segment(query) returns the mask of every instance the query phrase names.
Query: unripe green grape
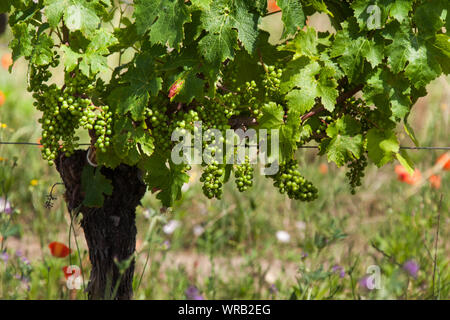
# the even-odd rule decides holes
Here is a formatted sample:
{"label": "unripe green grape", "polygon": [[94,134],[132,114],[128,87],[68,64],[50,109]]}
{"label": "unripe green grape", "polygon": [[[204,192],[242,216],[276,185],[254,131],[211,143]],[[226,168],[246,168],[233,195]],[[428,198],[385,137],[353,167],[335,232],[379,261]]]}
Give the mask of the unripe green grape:
{"label": "unripe green grape", "polygon": [[244,163],[241,164],[236,166],[235,171],[235,182],[237,187],[240,192],[246,191],[247,189],[253,185],[253,168],[250,163],[248,156],[246,156],[245,159]]}
{"label": "unripe green grape", "polygon": [[308,181],[302,177],[300,173],[297,169],[298,165],[295,160],[292,159],[287,161],[280,163],[278,173],[270,177],[274,180],[274,186],[278,188],[281,194],[287,193],[289,198],[304,201],[311,201],[317,198],[318,190]]}

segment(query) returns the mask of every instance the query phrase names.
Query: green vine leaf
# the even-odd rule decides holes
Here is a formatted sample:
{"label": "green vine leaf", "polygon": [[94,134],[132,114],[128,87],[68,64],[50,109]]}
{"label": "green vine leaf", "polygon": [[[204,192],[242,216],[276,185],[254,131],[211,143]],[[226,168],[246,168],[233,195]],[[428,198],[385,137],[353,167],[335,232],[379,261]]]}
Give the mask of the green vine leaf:
{"label": "green vine leaf", "polygon": [[331,53],[331,58],[336,58],[339,64],[348,78],[350,83],[355,82],[364,75],[365,66],[364,65],[366,61],[370,63],[372,67],[375,67],[381,63],[384,56],[383,51],[383,44],[380,38],[370,39],[363,33],[359,31],[359,29],[353,18],[350,20],[342,23],[342,30],[337,32]]}
{"label": "green vine leaf", "polygon": [[123,76],[123,81],[127,81],[127,85],[122,86],[117,88],[112,92],[109,100],[111,105],[115,105],[119,114],[125,114],[130,112],[134,120],[141,120],[144,115],[144,110],[148,103],[151,96],[156,96],[162,88],[162,78],[158,77],[154,72],[155,68],[155,58],[162,52],[158,47],[153,51],[144,53],[138,56],[137,55],[135,66],[131,67]]}
{"label": "green vine leaf", "polygon": [[171,207],[175,201],[181,199],[182,194],[181,189],[184,184],[185,183],[189,182],[189,176],[184,171],[182,166],[178,166],[170,162],[166,166],[166,159],[160,155],[155,153],[153,156],[145,160],[141,161],[140,166],[144,168],[148,173],[145,179],[150,189],[152,189],[158,193],[157,197],[165,207]]}
{"label": "green vine leaf", "polygon": [[62,49],[65,55],[65,59],[64,63],[66,70],[70,72],[78,67],[84,75],[89,76],[108,71],[107,56],[110,52],[108,48],[118,43],[118,40],[110,33],[103,30],[97,30],[91,41],[87,47],[84,53],[77,53],[70,47],[63,44]]}
{"label": "green vine leaf", "polygon": [[149,31],[150,41],[153,44],[160,44],[178,48],[184,37],[183,28],[184,24],[191,21],[190,14],[184,0],[139,0],[135,2],[135,11],[134,15],[136,19],[137,32],[141,35]]}
{"label": "green vine leaf", "polygon": [[388,114],[392,113],[393,117],[397,119],[403,119],[410,111],[412,104],[410,97],[411,91],[408,80],[404,78],[402,74],[396,75],[385,69],[378,69],[367,81],[367,86],[363,89],[364,97],[369,103],[373,103],[384,112]]}
{"label": "green vine leaf", "polygon": [[277,3],[280,8],[281,8],[282,12],[282,20],[284,24],[285,28],[284,35],[292,35],[296,33],[299,27],[300,29],[305,26],[306,18],[305,14],[304,14],[301,2],[296,0],[278,0]]}
{"label": "green vine leaf", "polygon": [[320,146],[320,154],[326,154],[328,158],[328,161],[336,163],[337,166],[342,166],[353,159],[357,159],[361,156],[363,139],[362,135],[360,134],[361,128],[358,122],[349,116],[347,115],[338,120],[327,128],[326,132],[329,138],[328,139],[324,139]]}
{"label": "green vine leaf", "polygon": [[60,22],[64,18],[65,26],[71,31],[81,30],[80,31],[89,38],[98,27],[101,21],[98,15],[101,6],[98,0],[86,1],[88,0],[45,0],[44,2],[46,6],[45,11],[48,21],[52,27],[56,27]]}
{"label": "green vine leaf", "polygon": [[385,38],[393,42],[386,47],[386,51],[389,63],[394,73],[399,73],[404,70],[406,76],[416,88],[422,87],[426,85],[440,74],[442,70],[436,56],[436,52],[433,48],[431,43],[419,34],[411,33],[411,28],[408,23],[400,25],[398,22],[391,22],[386,28],[384,32]]}
{"label": "green vine leaf", "polygon": [[101,172],[101,167],[95,168],[91,166],[84,166],[82,174],[82,184],[81,188],[84,194],[83,205],[87,207],[102,207],[104,202],[104,195],[112,195],[113,187],[110,180],[103,176]]}
{"label": "green vine leaf", "polygon": [[238,39],[242,42],[247,51],[251,53],[254,51],[258,35],[258,24],[259,20],[256,14],[249,11],[249,8],[245,1],[241,0],[232,1],[230,0],[217,0],[212,3],[209,11],[204,12],[201,17],[202,28],[208,32],[206,36],[201,39],[199,43],[199,50],[208,62],[215,66],[217,66],[226,59],[233,59]]}
{"label": "green vine leaf", "polygon": [[384,165],[393,160],[399,150],[399,144],[396,136],[393,131],[374,129],[370,129],[367,135],[367,145],[368,155],[371,160],[379,167]]}
{"label": "green vine leaf", "polygon": [[330,111],[334,110],[338,95],[337,86],[337,82],[335,78],[336,73],[335,70],[329,67],[321,67],[318,62],[302,56],[301,58],[291,61],[287,66],[287,71],[283,76],[283,81],[281,85],[283,92],[288,92],[287,99],[289,106],[301,111],[308,111],[315,105],[316,98],[320,98],[320,100],[326,109]]}

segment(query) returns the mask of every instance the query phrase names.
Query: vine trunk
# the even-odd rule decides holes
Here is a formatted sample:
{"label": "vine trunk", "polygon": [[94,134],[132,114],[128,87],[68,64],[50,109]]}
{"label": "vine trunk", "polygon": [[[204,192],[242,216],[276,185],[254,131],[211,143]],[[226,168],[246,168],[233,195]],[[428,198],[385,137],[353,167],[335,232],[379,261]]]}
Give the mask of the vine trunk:
{"label": "vine trunk", "polygon": [[[77,150],[70,158],[60,154],[56,162],[56,167],[62,179],[66,189],[64,197],[68,208],[71,215],[81,213],[82,217],[81,223],[89,250],[89,256],[92,266],[89,283],[87,287],[89,299],[113,299],[122,300],[131,299],[133,294],[132,285],[134,270],[134,260],[132,256],[135,250],[136,236],[135,212],[145,192],[146,188],[139,177],[139,170],[135,167],[121,165],[115,169],[101,168],[102,174],[112,182],[113,191],[111,196],[105,196],[103,207],[91,208],[83,206],[84,195],[81,186],[81,177],[84,166],[88,165],[86,159],[86,151]],[[121,272],[116,262],[125,261],[130,258],[129,267]]]}

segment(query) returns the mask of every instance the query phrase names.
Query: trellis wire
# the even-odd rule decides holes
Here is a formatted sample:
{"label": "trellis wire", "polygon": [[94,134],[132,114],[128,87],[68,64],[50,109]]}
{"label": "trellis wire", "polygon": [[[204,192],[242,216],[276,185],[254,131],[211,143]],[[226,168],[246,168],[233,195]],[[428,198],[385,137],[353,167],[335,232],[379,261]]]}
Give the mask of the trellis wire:
{"label": "trellis wire", "polygon": [[[400,149],[417,150],[450,150],[450,147],[438,147],[430,146],[416,147],[400,146]],[[42,146],[42,144],[30,142],[6,142],[0,141],[0,145],[23,145],[38,146]],[[302,149],[317,149],[320,147],[318,146],[300,146],[297,148]],[[90,146],[90,144],[86,143],[82,143],[84,144],[77,144],[80,146]],[[255,145],[249,145],[249,147],[255,147]]]}

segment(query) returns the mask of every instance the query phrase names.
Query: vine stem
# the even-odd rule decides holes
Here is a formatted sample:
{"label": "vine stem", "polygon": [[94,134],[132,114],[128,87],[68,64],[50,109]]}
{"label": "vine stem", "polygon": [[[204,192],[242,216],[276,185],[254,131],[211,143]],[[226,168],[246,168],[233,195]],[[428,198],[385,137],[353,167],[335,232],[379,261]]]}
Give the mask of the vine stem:
{"label": "vine stem", "polygon": [[441,212],[442,202],[443,198],[443,194],[441,194],[438,209],[437,223],[436,230],[434,254],[433,263],[433,269],[432,292],[434,297],[436,297],[435,292],[435,282],[437,267],[437,251],[439,235],[440,224]]}
{"label": "vine stem", "polygon": [[151,243],[154,229],[155,229],[156,223],[156,219],[154,216],[151,221],[145,238],[147,242],[148,240],[148,247],[147,254],[144,266],[139,278],[139,280],[136,290],[135,288],[136,293],[137,291],[140,287],[142,280],[148,264],[150,256]]}

